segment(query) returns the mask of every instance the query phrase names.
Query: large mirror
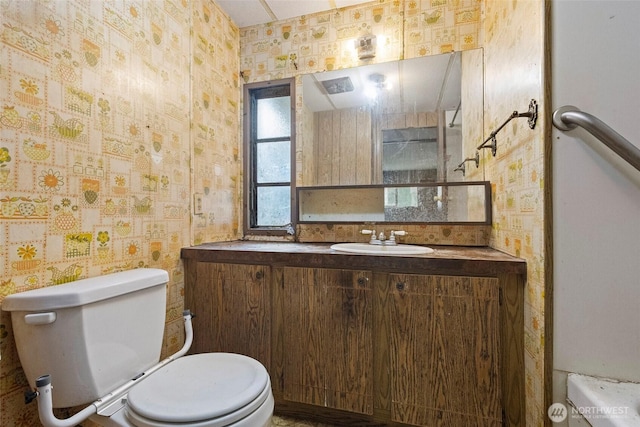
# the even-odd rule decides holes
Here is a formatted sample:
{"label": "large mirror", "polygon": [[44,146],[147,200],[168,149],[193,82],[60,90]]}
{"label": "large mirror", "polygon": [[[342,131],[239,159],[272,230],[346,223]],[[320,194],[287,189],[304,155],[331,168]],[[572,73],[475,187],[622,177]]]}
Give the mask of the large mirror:
{"label": "large mirror", "polygon": [[[465,179],[462,173],[453,169],[463,160],[465,139],[471,147],[483,138],[483,61],[481,49],[463,51],[306,75],[302,77],[303,108],[298,117],[302,119],[302,133],[298,137],[302,162],[298,185],[304,186],[329,186],[420,183],[461,181]],[[484,179],[481,173],[471,178],[480,181]]]}

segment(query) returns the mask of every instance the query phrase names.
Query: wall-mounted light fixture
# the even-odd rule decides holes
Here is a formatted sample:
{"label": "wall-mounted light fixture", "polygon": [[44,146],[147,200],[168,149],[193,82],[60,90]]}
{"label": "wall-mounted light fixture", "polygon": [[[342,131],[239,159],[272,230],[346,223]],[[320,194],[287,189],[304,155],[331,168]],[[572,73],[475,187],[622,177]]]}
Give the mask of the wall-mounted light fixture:
{"label": "wall-mounted light fixture", "polygon": [[359,60],[370,59],[376,56],[376,35],[366,35],[361,37],[356,40],[356,49],[358,56]]}

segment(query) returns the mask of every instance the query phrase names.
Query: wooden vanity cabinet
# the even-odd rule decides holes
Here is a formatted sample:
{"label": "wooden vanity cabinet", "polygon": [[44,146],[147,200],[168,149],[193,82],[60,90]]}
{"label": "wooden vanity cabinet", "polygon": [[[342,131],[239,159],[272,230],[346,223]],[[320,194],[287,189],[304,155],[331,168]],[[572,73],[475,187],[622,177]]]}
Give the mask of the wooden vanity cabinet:
{"label": "wooden vanity cabinet", "polygon": [[282,338],[285,351],[281,355],[283,359],[283,398],[288,401],[304,403],[364,414],[373,414],[373,385],[371,373],[373,368],[372,309],[373,291],[371,271],[284,267],[280,290],[283,294],[281,308],[282,314]]}
{"label": "wooden vanity cabinet", "polygon": [[389,397],[377,402],[379,407],[388,408],[392,421],[419,426],[496,426],[502,423],[500,368],[500,339],[499,284],[497,278],[379,273],[374,280],[380,300],[378,309],[380,334],[377,346],[380,356],[377,360],[376,371],[388,373],[387,388],[379,395]]}
{"label": "wooden vanity cabinet", "polygon": [[185,260],[186,282],[188,287],[185,292],[185,307],[191,310],[196,316],[193,321],[194,336],[191,353],[216,352],[228,352],[246,355],[260,361],[269,371],[271,364],[271,267],[267,265],[250,265],[223,263],[207,263]]}
{"label": "wooden vanity cabinet", "polygon": [[430,261],[438,268],[424,268],[416,259],[347,257],[325,253],[295,256],[269,252],[241,252],[227,251],[205,251],[193,257],[185,257],[185,307],[195,312],[193,352],[225,351],[245,354],[262,362],[270,372],[277,413],[337,425],[382,426],[525,426],[524,389],[523,301],[524,277],[522,265],[507,258],[508,265]]}

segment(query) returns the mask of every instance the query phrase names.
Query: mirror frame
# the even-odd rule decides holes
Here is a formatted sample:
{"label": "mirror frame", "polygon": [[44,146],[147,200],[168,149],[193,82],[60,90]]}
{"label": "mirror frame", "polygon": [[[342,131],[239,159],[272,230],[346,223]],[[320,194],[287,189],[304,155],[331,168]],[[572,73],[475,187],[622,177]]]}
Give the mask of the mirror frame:
{"label": "mirror frame", "polygon": [[[316,186],[296,187],[296,197],[298,204],[295,214],[296,224],[386,224],[401,223],[405,224],[426,225],[492,225],[492,210],[491,185],[489,181],[468,181],[466,182],[440,182],[413,184],[382,184],[360,185],[338,186]],[[347,191],[351,191],[359,189],[378,188],[382,189],[387,188],[414,187],[426,188],[439,187],[459,187],[462,186],[484,186],[485,214],[485,221],[466,221],[444,222],[440,221],[426,222],[388,221],[385,220],[381,221],[359,220],[353,221],[305,221],[300,219],[301,199],[300,193],[304,191],[323,190],[330,190],[336,192]]]}

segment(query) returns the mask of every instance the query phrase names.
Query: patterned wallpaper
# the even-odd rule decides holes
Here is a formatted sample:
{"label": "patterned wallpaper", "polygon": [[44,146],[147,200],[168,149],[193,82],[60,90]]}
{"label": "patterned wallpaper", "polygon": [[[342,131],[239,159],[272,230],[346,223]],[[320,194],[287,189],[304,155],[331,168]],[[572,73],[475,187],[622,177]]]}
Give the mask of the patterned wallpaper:
{"label": "patterned wallpaper", "polygon": [[[392,0],[376,0],[361,6],[334,10],[240,29],[241,55],[240,66],[245,82],[270,80],[361,65],[469,49],[481,46],[481,0],[422,0],[418,1]],[[361,36],[376,34],[376,57],[370,60],[360,61],[356,54],[354,40]]]}
{"label": "patterned wallpaper", "polygon": [[[238,238],[239,197],[238,120],[239,85],[238,81],[239,41],[238,29],[211,0],[116,1],[68,0],[0,0],[0,299],[11,293],[143,266],[163,268],[170,273],[164,354],[176,351],[183,343],[183,274],[179,248],[200,240],[225,240]],[[0,312],[0,426],[37,426],[36,405],[24,406],[22,393],[28,386],[17,357],[8,313]],[[203,214],[192,216],[193,189],[198,193]]]}
{"label": "patterned wallpaper", "polygon": [[497,134],[497,154],[495,158],[486,149],[482,159],[486,178],[493,184],[493,221],[490,246],[527,260],[527,286],[525,292],[525,358],[528,426],[542,426],[548,420],[544,394],[545,364],[551,367],[552,360],[545,360],[545,291],[550,284],[546,249],[552,236],[545,234],[546,209],[545,152],[546,137],[545,133],[544,64],[544,1],[487,1],[485,12],[485,136],[503,123],[513,111],[526,112],[531,99],[537,100],[539,111],[535,129],[530,129],[526,118],[514,119]]}
{"label": "patterned wallpaper", "polygon": [[[165,354],[181,344],[182,272],[178,249],[193,243],[240,238],[241,199],[240,84],[358,65],[351,40],[359,35],[379,34],[377,62],[480,47],[485,49],[485,133],[492,131],[514,109],[524,109],[533,97],[542,105],[542,1],[422,0],[378,0],[366,5],[237,30],[212,0],[112,1],[0,0],[0,272],[0,299],[10,293],[138,266],[163,267],[171,273]],[[545,271],[543,123],[532,131],[519,121],[501,131],[497,159],[483,152],[480,171],[494,186],[494,223],[491,230],[424,229],[424,233],[442,242],[470,242],[488,238],[491,246],[528,260],[526,327],[527,425],[544,424],[544,307]],[[8,315],[0,313],[0,423],[4,426],[37,426],[35,405],[24,406],[22,393],[27,385],[16,355]],[[352,236],[352,228],[301,230],[311,240]],[[296,106],[303,106],[299,90]]]}
{"label": "patterned wallpaper", "polygon": [[193,216],[193,244],[216,241],[235,240],[240,238],[242,233],[241,212],[242,192],[241,135],[239,116],[241,90],[238,71],[239,63],[239,33],[237,28],[212,0],[201,1],[201,8],[193,5],[193,24],[191,72],[192,82],[192,136],[193,148],[191,160],[195,210],[199,213]]}

